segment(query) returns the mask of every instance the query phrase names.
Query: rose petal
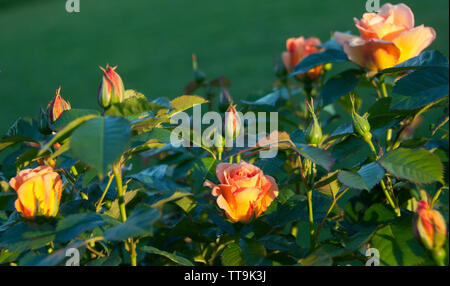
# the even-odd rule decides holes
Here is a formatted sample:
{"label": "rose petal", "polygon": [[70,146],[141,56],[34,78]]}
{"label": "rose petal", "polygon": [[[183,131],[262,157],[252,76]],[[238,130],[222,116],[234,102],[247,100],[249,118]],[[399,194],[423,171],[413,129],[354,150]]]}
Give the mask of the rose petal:
{"label": "rose petal", "polygon": [[425,49],[434,41],[436,37],[436,33],[434,29],[430,27],[425,27],[421,25],[410,30],[404,32],[394,39],[393,42],[398,48],[400,51],[400,57],[398,61],[400,63],[418,55]]}
{"label": "rose petal", "polygon": [[384,41],[375,39],[365,41],[360,38],[353,38],[353,39],[344,43],[343,47],[345,52],[350,60],[361,66],[373,71],[382,70],[394,66],[398,61],[400,54],[399,49],[391,42]]}
{"label": "rose petal", "polygon": [[378,15],[382,16],[388,19],[388,22],[394,24],[399,25],[403,25],[406,29],[410,29],[414,27],[414,15],[411,9],[406,5],[402,3],[397,5],[393,5],[389,3],[385,3],[380,9]]}

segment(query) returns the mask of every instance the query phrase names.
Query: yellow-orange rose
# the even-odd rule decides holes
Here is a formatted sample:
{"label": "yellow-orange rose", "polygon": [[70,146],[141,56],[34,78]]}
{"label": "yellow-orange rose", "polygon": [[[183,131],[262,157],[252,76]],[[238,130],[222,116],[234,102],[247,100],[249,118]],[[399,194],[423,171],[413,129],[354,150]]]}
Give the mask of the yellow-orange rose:
{"label": "yellow-orange rose", "polygon": [[436,34],[434,28],[421,26],[414,27],[414,15],[410,8],[404,4],[392,5],[388,3],[381,7],[378,13],[365,13],[361,19],[354,19],[356,26],[360,32],[360,37],[338,32],[335,33],[335,39],[343,48],[350,60],[361,66],[373,71],[377,71],[392,67],[398,64],[418,55],[434,41]]}
{"label": "yellow-orange rose", "polygon": [[219,186],[207,181],[205,185],[212,188],[212,194],[217,197],[217,203],[219,207],[225,211],[228,218],[234,222],[239,221],[245,223],[250,221],[253,217],[257,217],[261,215],[278,195],[278,187],[273,177],[264,175],[260,168],[242,161],[237,164],[232,164],[222,163],[217,166],[216,174],[220,182]]}
{"label": "yellow-orange rose", "polygon": [[32,218],[36,216],[43,216],[50,217],[55,216],[58,212],[62,189],[62,181],[60,175],[48,166],[40,166],[34,169],[27,169],[20,171],[18,175],[10,180],[9,184],[17,193],[18,197],[15,203],[16,210],[28,218]]}
{"label": "yellow-orange rose", "polygon": [[[286,42],[286,47],[287,51],[283,52],[282,57],[283,62],[286,68],[289,73],[293,71],[296,65],[304,58],[311,54],[316,53],[322,51],[317,46],[321,44],[321,42],[318,38],[312,37],[305,39],[303,36],[298,38],[289,38]],[[315,79],[319,76],[323,66],[318,66],[306,72],[307,77],[311,80]],[[297,77],[301,80],[305,78],[305,74],[298,74]]]}

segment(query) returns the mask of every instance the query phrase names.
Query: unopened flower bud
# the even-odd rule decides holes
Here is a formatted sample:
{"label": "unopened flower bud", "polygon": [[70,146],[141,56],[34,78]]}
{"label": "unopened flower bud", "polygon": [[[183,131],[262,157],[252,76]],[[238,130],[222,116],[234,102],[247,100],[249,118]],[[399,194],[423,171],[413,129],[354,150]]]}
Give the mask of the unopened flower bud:
{"label": "unopened flower bud", "polygon": [[232,100],[230,95],[227,89],[223,87],[222,87],[220,92],[219,97],[218,105],[219,111],[223,113],[227,111],[227,110],[230,106],[232,104]]}
{"label": "unopened flower bud", "polygon": [[64,111],[72,109],[71,108],[70,103],[66,101],[62,98],[60,94],[61,88],[56,89],[56,95],[48,105],[47,108],[47,114],[49,122],[49,123],[53,123],[61,116]]}
{"label": "unopened flower bud", "polygon": [[445,221],[443,217],[438,211],[433,209],[424,201],[419,201],[414,222],[414,232],[416,236],[428,250],[437,250],[441,248],[444,244],[447,236],[446,229],[446,225]]}
{"label": "unopened flower bud", "polygon": [[102,81],[99,87],[98,94],[98,101],[101,107],[105,109],[109,107],[112,104],[118,103],[122,102],[124,98],[125,90],[123,82],[120,76],[115,71],[117,67],[110,67],[108,64],[105,69],[101,67],[99,68],[104,72],[103,76]]}
{"label": "unopened flower bud", "polygon": [[305,138],[307,143],[313,145],[318,146],[322,141],[323,136],[321,127],[316,116],[314,112],[314,108],[313,108],[312,104],[307,104],[308,107],[313,118],[312,122],[307,129],[305,134]]}
{"label": "unopened flower bud", "polygon": [[371,128],[369,123],[367,119],[362,116],[359,115],[355,110],[354,102],[354,98],[352,97],[351,96],[352,106],[352,117],[354,132],[364,138],[366,141],[371,139],[372,138],[372,134],[370,132]]}
{"label": "unopened flower bud", "polygon": [[231,104],[230,106],[225,114],[225,125],[224,123],[225,134],[226,138],[234,139],[238,137],[240,133],[240,125],[241,121],[239,116],[236,111],[235,107]]}
{"label": "unopened flower bud", "polygon": [[205,73],[202,71],[198,69],[198,64],[197,59],[195,54],[193,54],[192,57],[193,68],[194,76],[194,80],[198,83],[196,84],[201,84],[205,81],[206,77]]}

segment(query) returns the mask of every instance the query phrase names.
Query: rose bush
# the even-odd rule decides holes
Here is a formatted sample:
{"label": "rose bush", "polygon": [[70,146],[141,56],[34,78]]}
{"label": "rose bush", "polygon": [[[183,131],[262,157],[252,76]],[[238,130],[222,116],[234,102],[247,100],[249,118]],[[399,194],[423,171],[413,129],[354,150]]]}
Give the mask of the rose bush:
{"label": "rose bush", "polygon": [[[125,88],[118,68],[108,66],[99,73],[100,84],[97,96],[99,111],[71,106],[59,91],[37,118],[19,117],[0,141],[0,265],[63,265],[67,264],[66,249],[79,249],[81,265],[225,265],[369,265],[374,261],[366,256],[369,249],[379,250],[379,265],[448,265],[448,81],[449,67],[447,58],[437,50],[424,50],[437,37],[433,29],[415,25],[412,11],[404,4],[395,5],[385,4],[378,13],[370,13],[355,21],[361,37],[336,32],[334,38],[322,42],[316,38],[289,38],[286,52],[280,51],[273,84],[264,86],[266,94],[234,101],[229,89],[231,82],[226,76],[211,78],[200,69],[197,57],[193,55],[193,78],[185,87],[185,95],[173,99],[149,98],[135,90]],[[278,122],[267,115],[260,120],[240,116],[249,112],[260,114],[276,113]],[[266,123],[277,123],[277,128],[268,130]],[[259,156],[275,149],[275,156]],[[237,145],[242,135],[246,138],[242,146]],[[219,112],[213,117],[217,105]]]}

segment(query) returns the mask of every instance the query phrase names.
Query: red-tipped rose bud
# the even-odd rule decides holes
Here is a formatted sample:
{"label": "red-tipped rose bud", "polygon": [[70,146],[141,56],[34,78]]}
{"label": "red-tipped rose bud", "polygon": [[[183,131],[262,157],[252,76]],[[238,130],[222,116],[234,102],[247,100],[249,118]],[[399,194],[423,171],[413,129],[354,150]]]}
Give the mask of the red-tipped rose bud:
{"label": "red-tipped rose bud", "polygon": [[433,209],[424,201],[419,201],[414,222],[414,232],[416,236],[422,243],[427,249],[431,250],[440,249],[445,242],[447,233],[445,221],[443,217],[438,211]]}
{"label": "red-tipped rose bud", "polygon": [[72,109],[71,108],[70,103],[62,98],[60,94],[61,88],[56,89],[56,95],[48,105],[47,108],[47,113],[48,119],[50,123],[54,123],[62,114],[64,111]]}
{"label": "red-tipped rose bud", "polygon": [[98,94],[98,101],[101,107],[105,109],[109,107],[112,104],[118,103],[122,102],[124,98],[125,90],[123,82],[120,76],[115,71],[117,67],[110,67],[108,64],[105,69],[101,67],[100,68],[104,73],[101,84],[100,83]]}
{"label": "red-tipped rose bud", "polygon": [[227,89],[223,87],[222,86],[219,96],[218,107],[220,112],[221,112],[225,113],[232,103],[233,102],[231,97]]}
{"label": "red-tipped rose bud", "polygon": [[234,106],[230,105],[226,113],[225,114],[225,128],[224,126],[225,134],[225,138],[227,138],[234,139],[238,137],[240,133],[240,125],[241,121],[239,116]]}

